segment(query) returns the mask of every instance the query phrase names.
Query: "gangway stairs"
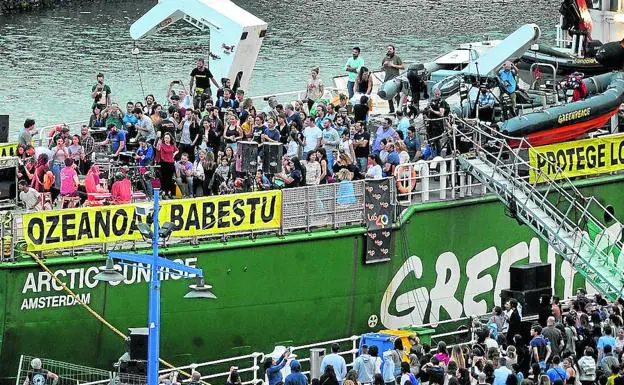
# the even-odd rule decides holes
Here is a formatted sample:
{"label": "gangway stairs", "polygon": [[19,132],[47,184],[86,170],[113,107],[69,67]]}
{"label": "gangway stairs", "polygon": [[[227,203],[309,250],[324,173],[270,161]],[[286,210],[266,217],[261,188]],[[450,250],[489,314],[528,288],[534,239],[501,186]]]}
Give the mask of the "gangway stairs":
{"label": "gangway stairs", "polygon": [[[550,176],[531,166],[521,153],[532,148],[524,139],[517,148],[511,148],[502,134],[494,132],[477,122],[468,122],[458,119],[450,126],[454,141],[470,142],[473,146],[473,153],[458,154],[459,165],[475,177],[500,199],[517,219],[531,228],[561,256],[599,292],[606,298],[613,301],[623,296],[624,282],[624,262],[623,245],[621,241],[623,226],[607,209],[592,196],[586,198],[562,173],[560,168],[555,175]],[[528,176],[529,169],[536,174],[535,180],[530,182]],[[595,216],[603,217],[609,228]],[[611,229],[617,229],[616,235]],[[461,131],[457,126],[463,126]]]}

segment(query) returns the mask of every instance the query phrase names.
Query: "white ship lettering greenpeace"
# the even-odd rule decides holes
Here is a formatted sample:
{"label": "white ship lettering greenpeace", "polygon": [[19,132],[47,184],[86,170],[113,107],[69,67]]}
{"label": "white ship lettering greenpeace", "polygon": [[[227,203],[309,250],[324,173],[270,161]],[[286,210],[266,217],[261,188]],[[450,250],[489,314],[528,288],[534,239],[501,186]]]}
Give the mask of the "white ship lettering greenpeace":
{"label": "white ship lettering greenpeace", "polygon": [[[53,293],[65,290],[47,271],[28,273],[22,289],[22,294],[36,293],[45,295],[25,298],[22,301],[21,310],[31,310],[73,306],[79,303],[70,295],[57,295]],[[70,290],[92,289],[102,283],[93,278],[100,270],[95,265],[87,268],[61,269],[55,271],[54,276],[60,279]],[[139,266],[119,265],[114,266],[126,277],[125,284],[135,284],[150,281],[150,270]],[[176,272],[164,270],[160,272],[160,280],[178,280],[184,277]],[[197,257],[182,259],[173,260],[191,267],[196,267]],[[88,304],[91,300],[91,293],[76,293],[84,303]],[[122,282],[110,282],[114,287]]]}
{"label": "white ship lettering greenpeace", "polygon": [[[412,274],[418,281],[428,272],[424,272],[421,258],[415,255],[407,259],[396,273],[386,289],[380,305],[380,321],[386,329],[395,329],[409,325],[431,323],[434,328],[439,320],[448,318],[452,319],[481,314],[487,314],[490,310],[488,304],[500,305],[500,298],[496,293],[510,286],[508,268],[515,263],[527,258],[529,262],[542,262],[539,238],[535,237],[528,242],[520,242],[505,250],[499,255],[495,247],[488,248],[478,253],[467,261],[465,271],[461,270],[458,257],[452,252],[443,252],[435,262],[435,284],[430,290],[426,287],[417,287],[398,294],[403,282]],[[573,295],[573,283],[576,272],[567,261],[562,261],[559,271],[552,269],[552,280],[553,286],[558,279],[563,279],[564,285],[563,297],[567,298]],[[614,224],[606,229],[599,247],[606,249],[610,247],[620,231],[619,224]],[[546,262],[556,266],[556,253],[549,244],[547,253]],[[494,266],[499,266],[496,276],[484,272]],[[460,287],[460,281],[464,273],[467,279],[464,287]],[[588,292],[594,293],[595,289],[586,283]],[[441,315],[444,311],[448,316]]]}

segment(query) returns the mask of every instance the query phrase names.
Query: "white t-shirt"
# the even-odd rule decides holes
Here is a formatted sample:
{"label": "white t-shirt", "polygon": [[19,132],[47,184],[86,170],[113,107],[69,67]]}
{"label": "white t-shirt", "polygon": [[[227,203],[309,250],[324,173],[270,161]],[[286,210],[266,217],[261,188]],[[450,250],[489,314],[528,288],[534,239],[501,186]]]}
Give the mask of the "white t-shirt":
{"label": "white t-shirt", "polygon": [[322,138],[322,131],[318,127],[314,126],[312,127],[306,127],[303,132],[303,135],[305,139],[304,151],[307,152],[314,150],[317,147],[319,139]]}
{"label": "white t-shirt", "polygon": [[294,140],[290,140],[287,144],[287,155],[291,157],[293,157],[298,156],[299,144]]}
{"label": "white t-shirt", "polygon": [[352,157],[350,146],[351,146],[353,142],[351,139],[347,139],[349,140],[343,141],[341,140],[339,144],[339,149],[343,151],[345,153]]}
{"label": "white t-shirt", "polygon": [[39,200],[39,192],[32,188],[29,188],[27,192],[20,191],[19,195],[20,199],[25,205],[28,210],[34,210],[39,211],[40,209],[39,204],[38,206]]}
{"label": "white t-shirt", "polygon": [[494,348],[498,349],[499,345],[498,345],[497,341],[492,338],[486,338],[484,342],[486,346],[487,349]]}
{"label": "white t-shirt", "polygon": [[400,163],[402,164],[406,163],[409,163],[410,160],[409,155],[406,151],[403,151],[399,153]]}
{"label": "white t-shirt", "polygon": [[369,168],[366,174],[366,178],[369,179],[380,179],[383,177],[381,165],[376,164],[375,165]]}

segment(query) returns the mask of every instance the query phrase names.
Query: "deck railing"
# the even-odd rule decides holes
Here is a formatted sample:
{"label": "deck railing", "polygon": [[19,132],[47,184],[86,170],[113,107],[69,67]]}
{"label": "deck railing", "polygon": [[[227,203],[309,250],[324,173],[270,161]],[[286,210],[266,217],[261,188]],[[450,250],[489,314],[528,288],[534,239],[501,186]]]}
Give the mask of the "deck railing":
{"label": "deck railing", "polygon": [[[300,231],[311,231],[315,229],[339,229],[351,227],[365,227],[365,180],[353,181],[295,188],[282,189],[282,219],[279,229],[244,231],[202,236],[172,238],[168,245],[196,245],[204,241],[234,239],[238,237],[254,237],[258,235],[270,233],[280,235]],[[485,187],[457,167],[455,159],[438,157],[430,161],[402,164],[397,173],[398,181],[397,186],[409,186],[407,190],[401,189],[391,196],[389,203],[397,203],[404,206],[408,205],[473,197],[486,194]],[[23,224],[23,211],[13,211],[1,218],[0,235],[0,261],[12,261],[20,254],[15,251],[24,248]],[[107,253],[111,248],[132,249],[149,247],[148,243],[143,241],[126,241],[113,244],[96,244],[63,249],[63,255],[75,255],[96,252]]]}
{"label": "deck railing", "polygon": [[[225,383],[229,374],[229,367],[234,366],[238,367],[237,371],[241,376],[243,385],[253,385],[265,383],[263,364],[264,359],[284,350],[284,346],[278,347],[272,352],[254,352],[249,354],[233,356],[211,361],[192,363],[177,367],[159,370],[161,375],[177,371],[184,371],[188,373],[196,369],[201,375],[201,380],[207,383]],[[292,346],[293,356],[302,364],[302,373],[312,379],[312,365],[310,349],[324,348],[327,354],[332,344],[336,343],[340,345],[341,349],[338,354],[344,357],[347,367],[351,368],[359,352],[360,335],[353,335],[347,337],[324,341]],[[474,343],[474,336],[469,328],[458,328],[458,330],[430,335],[432,339],[436,341],[445,338],[459,336],[462,340],[456,343],[460,345]],[[413,326],[424,327],[444,325],[463,325],[470,323],[471,317],[462,317],[460,318]],[[102,378],[88,382],[76,381],[75,385],[107,385],[121,382],[115,378],[109,379],[102,375]],[[145,376],[133,376],[131,381],[127,381],[128,376],[124,374],[125,382],[131,385],[143,385],[147,383]],[[24,371],[19,371],[18,376],[18,381],[23,380]],[[189,380],[179,376],[178,381],[186,384]],[[461,338],[468,333],[468,337],[465,339]],[[448,344],[451,349],[455,344]],[[289,371],[288,366],[282,371]],[[320,367],[315,367],[317,374]],[[112,376],[119,375],[113,371]],[[313,364],[319,365],[320,361]]]}

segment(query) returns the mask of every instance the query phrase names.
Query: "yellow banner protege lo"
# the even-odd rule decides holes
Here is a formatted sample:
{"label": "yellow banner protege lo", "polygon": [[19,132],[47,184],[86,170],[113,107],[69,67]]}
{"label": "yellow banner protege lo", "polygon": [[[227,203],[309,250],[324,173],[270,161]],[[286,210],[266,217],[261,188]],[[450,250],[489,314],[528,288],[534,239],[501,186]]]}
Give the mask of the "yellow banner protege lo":
{"label": "yellow banner protege lo", "polygon": [[[243,231],[276,229],[281,225],[281,191],[269,191],[198,198],[194,199],[161,201],[159,217],[159,223],[171,222],[176,226],[171,236],[176,237],[201,236]],[[92,244],[139,240],[143,239],[136,228],[136,223],[145,219],[135,214],[136,205],[118,205],[25,213],[23,217],[23,235],[29,251],[39,251],[68,248]]]}
{"label": "yellow banner protege lo", "polygon": [[[544,173],[552,180],[581,176],[596,175],[615,171],[624,170],[624,133],[596,138],[548,145],[529,149],[529,160],[532,167],[529,174],[530,183],[545,182]],[[542,177],[538,179],[538,170],[542,172]],[[562,173],[558,173],[557,168],[561,168]]]}

